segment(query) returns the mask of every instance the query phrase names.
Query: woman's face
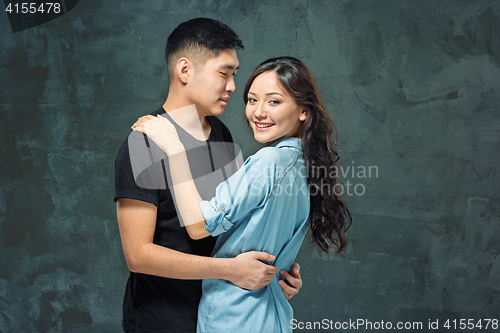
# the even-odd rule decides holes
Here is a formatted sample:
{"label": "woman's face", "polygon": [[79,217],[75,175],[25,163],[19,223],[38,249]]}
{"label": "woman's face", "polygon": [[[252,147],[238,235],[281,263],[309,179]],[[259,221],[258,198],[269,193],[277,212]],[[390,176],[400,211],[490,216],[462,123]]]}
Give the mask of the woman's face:
{"label": "woman's face", "polygon": [[292,96],[279,85],[275,71],[268,71],[257,76],[252,83],[248,93],[248,101],[246,107],[246,115],[253,130],[256,141],[270,145],[279,139],[297,136],[302,121],[306,120],[306,112],[297,104]]}

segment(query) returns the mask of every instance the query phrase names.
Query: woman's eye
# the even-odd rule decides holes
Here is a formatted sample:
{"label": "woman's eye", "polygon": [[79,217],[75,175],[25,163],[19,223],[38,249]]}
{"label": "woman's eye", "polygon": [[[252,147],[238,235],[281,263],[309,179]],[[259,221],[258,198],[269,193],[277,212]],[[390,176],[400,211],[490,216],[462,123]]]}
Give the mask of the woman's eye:
{"label": "woman's eye", "polygon": [[252,103],[256,102],[256,99],[254,98],[248,98],[248,102]]}
{"label": "woman's eye", "polygon": [[275,100],[271,100],[270,103],[270,104],[275,105],[281,104],[280,103],[280,101]]}

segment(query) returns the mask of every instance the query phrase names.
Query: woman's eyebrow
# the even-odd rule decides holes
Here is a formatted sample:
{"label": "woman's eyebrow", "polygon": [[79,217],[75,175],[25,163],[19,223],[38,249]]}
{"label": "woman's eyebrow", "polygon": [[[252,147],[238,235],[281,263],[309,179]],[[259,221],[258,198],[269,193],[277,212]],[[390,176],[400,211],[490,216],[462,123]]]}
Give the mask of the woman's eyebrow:
{"label": "woman's eyebrow", "polygon": [[[273,95],[275,94],[283,97],[283,95],[277,92],[270,92],[266,94],[266,96]],[[256,94],[250,91],[249,90],[248,94],[256,95]]]}

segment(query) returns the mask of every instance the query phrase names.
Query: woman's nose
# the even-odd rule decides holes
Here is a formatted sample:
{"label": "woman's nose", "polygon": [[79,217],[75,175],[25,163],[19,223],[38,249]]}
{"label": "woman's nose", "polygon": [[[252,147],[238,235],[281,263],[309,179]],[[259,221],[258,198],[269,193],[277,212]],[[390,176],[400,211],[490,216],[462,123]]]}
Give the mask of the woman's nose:
{"label": "woman's nose", "polygon": [[267,118],[266,117],[265,104],[259,102],[254,111],[254,116],[259,119]]}

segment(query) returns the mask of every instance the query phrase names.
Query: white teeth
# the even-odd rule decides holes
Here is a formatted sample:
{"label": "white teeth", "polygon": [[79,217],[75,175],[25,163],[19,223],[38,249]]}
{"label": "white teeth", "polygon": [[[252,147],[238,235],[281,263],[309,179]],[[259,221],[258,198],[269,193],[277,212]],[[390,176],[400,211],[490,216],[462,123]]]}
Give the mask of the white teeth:
{"label": "white teeth", "polygon": [[256,126],[260,128],[264,128],[269,127],[274,125],[272,124],[259,124],[255,123]]}

